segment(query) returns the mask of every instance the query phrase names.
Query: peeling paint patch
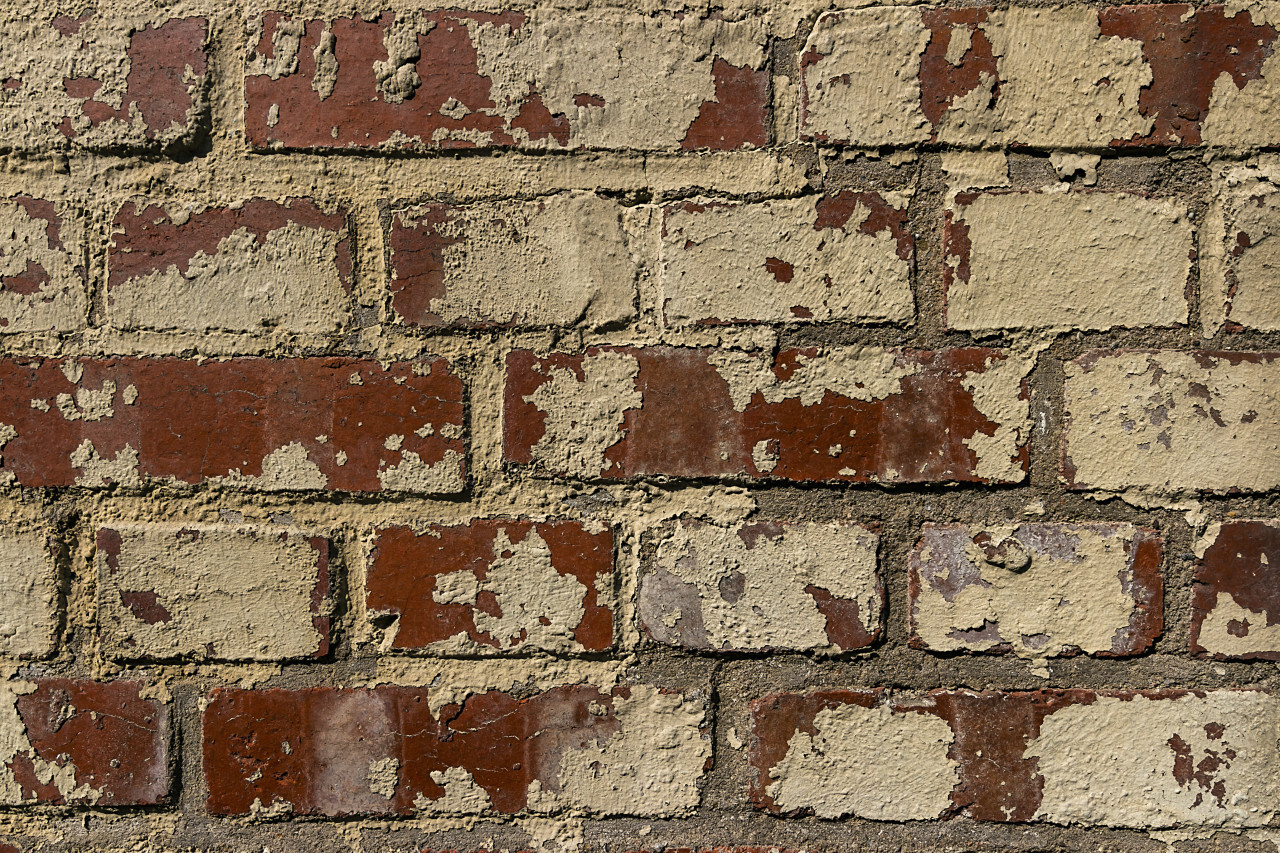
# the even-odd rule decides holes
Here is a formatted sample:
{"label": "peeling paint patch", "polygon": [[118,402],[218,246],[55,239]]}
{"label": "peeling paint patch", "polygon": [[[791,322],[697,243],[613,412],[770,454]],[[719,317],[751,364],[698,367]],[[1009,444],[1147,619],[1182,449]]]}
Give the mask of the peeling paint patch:
{"label": "peeling paint patch", "polygon": [[1228,168],[1216,175],[1214,206],[1218,215],[1208,217],[1202,238],[1204,251],[1201,307],[1206,335],[1213,335],[1224,326],[1231,332],[1249,329],[1268,331],[1280,330],[1280,236],[1280,175],[1269,158],[1257,167]]}
{"label": "peeling paint patch", "polygon": [[[1022,382],[1031,365],[995,350],[962,349],[934,352],[853,348],[782,350],[771,360],[759,354],[670,347],[624,348],[601,347],[577,356],[553,354],[544,359],[523,350],[508,355],[504,427],[505,458],[543,474],[592,478],[626,478],[652,474],[705,477],[757,477],[766,475],[754,460],[762,458],[770,476],[793,480],[839,480],[885,482],[1020,481],[1026,472],[1026,391]],[[605,363],[618,367],[595,377]],[[691,394],[697,395],[699,407],[687,406]]]}
{"label": "peeling paint patch", "polygon": [[1032,524],[992,528],[964,525],[924,525],[922,538],[909,557],[911,645],[937,652],[963,651],[1014,654],[1027,658],[1053,657],[1078,651],[1103,657],[1133,655],[1147,650],[1162,631],[1161,539],[1155,532],[1123,524]]}
{"label": "peeling paint patch", "polygon": [[82,217],[67,205],[25,195],[18,195],[0,201],[0,334],[45,331],[65,333],[82,329],[86,324],[88,306],[86,270],[84,264],[84,227]]}
{"label": "peeling paint patch", "polygon": [[1133,487],[1172,493],[1183,491],[1226,492],[1262,491],[1280,486],[1280,398],[1274,393],[1280,378],[1280,354],[1230,352],[1096,351],[1067,364],[1065,394],[1068,421],[1064,431],[1062,465],[1068,488],[1122,490]]}
{"label": "peeling paint patch", "polygon": [[98,616],[105,653],[116,660],[160,660],[189,657],[220,660],[284,660],[322,656],[329,649],[329,617],[333,604],[329,596],[329,540],[293,528],[156,525],[118,525],[100,529],[97,534]]}
{"label": "peeling paint patch", "polygon": [[514,201],[470,206],[431,204],[398,211],[392,215],[390,234],[392,307],[400,321],[409,326],[481,327],[573,326],[600,327],[629,320],[635,316],[637,270],[624,239],[620,205],[589,193],[573,193],[529,202]]}
{"label": "peeling paint patch", "polygon": [[1191,651],[1195,656],[1219,659],[1245,659],[1280,660],[1280,521],[1248,520],[1209,525],[1202,540],[1203,553],[1197,563],[1192,598]]}
{"label": "peeling paint patch", "polygon": [[725,526],[683,520],[670,522],[655,532],[656,552],[640,583],[638,610],[644,629],[658,642],[705,650],[750,650],[845,651],[867,647],[880,636],[884,591],[876,570],[877,535],[857,524],[779,523],[765,521]]}
{"label": "peeling paint patch", "polygon": [[727,202],[688,202],[664,208],[660,254],[661,302],[664,319],[668,325],[741,322],[821,322],[834,320],[909,323],[915,313],[909,279],[914,259],[914,241],[906,226],[906,197],[889,200],[877,192],[842,192],[823,197],[773,200],[754,204]]}
{"label": "peeling paint patch", "polygon": [[563,653],[602,651],[613,646],[613,536],[609,530],[592,533],[576,522],[538,522],[483,520],[463,526],[432,526],[420,534],[405,526],[378,529],[368,560],[365,603],[371,621],[393,620],[384,630],[383,646],[399,650],[420,650],[441,654],[470,654],[533,649]]}

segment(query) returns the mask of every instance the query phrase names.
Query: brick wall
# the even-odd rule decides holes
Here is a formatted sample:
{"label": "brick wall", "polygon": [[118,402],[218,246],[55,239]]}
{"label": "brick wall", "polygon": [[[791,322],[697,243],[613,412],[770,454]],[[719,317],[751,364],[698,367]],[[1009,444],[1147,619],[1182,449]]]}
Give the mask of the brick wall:
{"label": "brick wall", "polygon": [[41,0],[0,14],[0,851],[762,853],[1273,851],[1280,848],[1280,279],[1280,8],[1273,5],[847,6],[822,0],[507,4]]}

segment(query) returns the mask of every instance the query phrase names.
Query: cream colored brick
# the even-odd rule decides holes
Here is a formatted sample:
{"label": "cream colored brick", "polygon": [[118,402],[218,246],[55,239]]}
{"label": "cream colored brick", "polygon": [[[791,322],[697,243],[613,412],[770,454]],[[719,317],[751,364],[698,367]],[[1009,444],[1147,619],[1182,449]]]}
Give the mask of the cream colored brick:
{"label": "cream colored brick", "polygon": [[0,654],[15,657],[45,657],[53,652],[56,640],[58,587],[56,574],[47,536],[40,532],[13,529],[0,532]]}
{"label": "cream colored brick", "polygon": [[1206,336],[1214,335],[1224,324],[1265,331],[1280,331],[1280,165],[1274,158],[1265,158],[1257,165],[1220,169],[1214,180],[1214,197],[1202,234],[1201,312]]}

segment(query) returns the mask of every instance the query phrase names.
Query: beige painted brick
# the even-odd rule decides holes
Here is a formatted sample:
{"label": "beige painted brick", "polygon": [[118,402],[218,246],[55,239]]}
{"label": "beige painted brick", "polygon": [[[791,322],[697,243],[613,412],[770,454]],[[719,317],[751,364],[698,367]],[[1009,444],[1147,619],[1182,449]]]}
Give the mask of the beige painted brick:
{"label": "beige painted brick", "polygon": [[0,293],[0,333],[38,332],[49,331],[65,333],[80,330],[86,325],[88,301],[83,220],[66,202],[45,200],[25,194],[0,200],[0,279],[4,280]]}
{"label": "beige painted brick", "polygon": [[98,614],[105,652],[114,659],[139,660],[190,657],[223,660],[283,660],[320,656],[329,650],[329,542],[324,538],[295,528],[157,524],[121,524],[98,531]]}
{"label": "beige painted brick", "polygon": [[1069,488],[1120,490],[1135,487],[1160,491],[1257,492],[1280,487],[1280,397],[1275,393],[1280,381],[1280,353],[1137,351],[1096,351],[1066,365],[1065,405],[1067,418],[1063,448],[1063,472]]}
{"label": "beige painted brick", "polygon": [[1168,326],[1187,323],[1188,305],[1185,295],[1193,246],[1192,228],[1184,208],[1177,203],[1119,193],[1050,191],[961,194],[946,220],[947,323],[954,329],[1051,328],[1107,329],[1114,327]]}
{"label": "beige painted brick", "polygon": [[621,205],[589,193],[571,193],[530,201],[506,201],[466,206],[430,204],[397,211],[392,218],[390,234],[392,309],[402,323],[412,326],[476,327],[481,326],[605,326],[634,318],[638,268],[624,239]]}
{"label": "beige painted brick", "polygon": [[694,521],[675,521],[655,531],[656,552],[640,586],[639,613],[647,632],[657,641],[702,650],[746,650],[777,649],[838,652],[869,646],[879,635],[884,592],[876,572],[877,535],[866,528],[852,523],[755,522],[725,526]]}
{"label": "beige painted brick", "polygon": [[1248,329],[1267,331],[1280,330],[1280,164],[1273,158],[1266,158],[1255,167],[1229,167],[1219,172],[1214,181],[1215,197],[1202,233],[1202,318],[1206,335],[1213,335],[1224,326],[1233,331]]}
{"label": "beige painted brick", "polygon": [[44,532],[20,529],[0,530],[0,655],[27,658],[45,657],[54,652],[58,622],[58,580],[49,541]]}
{"label": "beige painted brick", "polygon": [[844,321],[909,323],[913,316],[913,301],[909,281],[914,245],[906,220],[907,195],[844,191],[827,196],[772,200],[753,204],[726,202],[688,202],[666,207],[663,216],[660,268],[663,315],[666,323]]}

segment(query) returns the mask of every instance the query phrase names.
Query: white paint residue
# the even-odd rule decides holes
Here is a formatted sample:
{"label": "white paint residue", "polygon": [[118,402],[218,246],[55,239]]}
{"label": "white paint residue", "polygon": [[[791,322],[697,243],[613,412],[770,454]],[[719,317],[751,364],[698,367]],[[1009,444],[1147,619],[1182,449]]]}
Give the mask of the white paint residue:
{"label": "white paint residue", "polygon": [[262,460],[262,474],[255,476],[242,474],[238,468],[221,477],[210,477],[209,481],[230,487],[269,491],[324,489],[328,485],[327,477],[311,459],[307,450],[300,442],[294,441],[273,451]]}
{"label": "white paint residue", "polygon": [[548,369],[548,380],[525,398],[545,414],[545,433],[531,450],[534,463],[551,471],[579,477],[595,477],[612,467],[612,461],[605,458],[604,453],[623,437],[621,429],[624,411],[640,407],[643,398],[636,385],[640,365],[634,356],[620,352],[608,351],[584,356],[582,361],[583,381],[579,381],[573,372],[565,368],[553,367]]}
{"label": "white paint residue", "polygon": [[[1280,648],[1280,624],[1268,625],[1268,614],[1250,610],[1239,604],[1231,593],[1218,591],[1213,609],[1206,614],[1201,622],[1197,643],[1210,654],[1219,654],[1229,657],[1244,656],[1260,652],[1273,652]],[[1243,629],[1245,636],[1238,636]]]}
{"label": "white paint residue", "polygon": [[420,794],[415,798],[414,805],[421,812],[427,814],[477,814],[485,812],[493,806],[486,790],[477,785],[472,774],[462,767],[450,767],[443,771],[431,771],[431,780],[444,788],[444,793],[439,799],[431,800]]}
{"label": "white paint residue", "polygon": [[[941,155],[941,166],[948,178],[948,190],[952,193],[970,189],[983,189],[1009,186],[1008,163],[1006,154],[1002,151],[979,151],[975,152],[945,151]],[[954,32],[952,37],[953,43],[955,38]]]}
{"label": "white paint residue", "polygon": [[837,347],[813,357],[801,354],[797,359],[799,366],[788,379],[779,382],[764,354],[722,349],[712,353],[707,359],[726,382],[735,410],[745,411],[753,396],[759,392],[768,404],[798,398],[805,407],[820,403],[827,393],[864,401],[878,400],[902,392],[901,380],[919,373],[919,365],[901,359],[892,351],[869,347]]}
{"label": "white paint residue", "polygon": [[112,484],[134,489],[142,484],[139,472],[139,454],[131,445],[127,444],[110,459],[102,458],[91,440],[85,438],[68,459],[71,467],[83,471],[75,480],[76,485],[90,487],[103,487]]}
{"label": "white paint residue", "polygon": [[378,476],[382,488],[391,491],[399,491],[442,494],[459,492],[466,486],[463,471],[464,455],[452,449],[447,449],[442,459],[434,464],[424,462],[418,453],[411,451],[401,451],[401,461],[395,465],[379,472]]}
{"label": "white paint residue", "polygon": [[93,422],[114,416],[113,402],[117,387],[115,382],[109,379],[104,381],[101,389],[81,388],[76,391],[74,398],[69,393],[60,393],[56,396],[55,403],[62,416],[68,421],[83,420]]}
{"label": "white paint residue", "polygon": [[370,792],[390,800],[395,796],[399,780],[399,759],[388,757],[371,762],[368,771],[368,780]]}
{"label": "white paint residue", "polygon": [[961,383],[963,388],[971,393],[974,407],[997,427],[990,436],[980,430],[962,441],[976,456],[975,474],[981,478],[999,482],[1021,482],[1026,476],[1019,458],[1019,443],[1030,434],[1029,399],[1019,391],[1022,382],[1034,366],[1034,359],[1025,359],[1009,354],[1007,358],[987,360],[983,371],[965,373]]}
{"label": "white paint residue", "polygon": [[84,326],[87,307],[87,296],[82,270],[77,270],[82,249],[80,222],[61,204],[55,206],[60,247],[53,244],[49,232],[49,223],[41,218],[32,216],[15,200],[0,201],[0,277],[19,276],[27,273],[29,264],[37,264],[49,278],[34,294],[21,294],[8,287],[0,290],[0,316],[9,322],[0,330],[7,333],[53,330],[67,332]]}

